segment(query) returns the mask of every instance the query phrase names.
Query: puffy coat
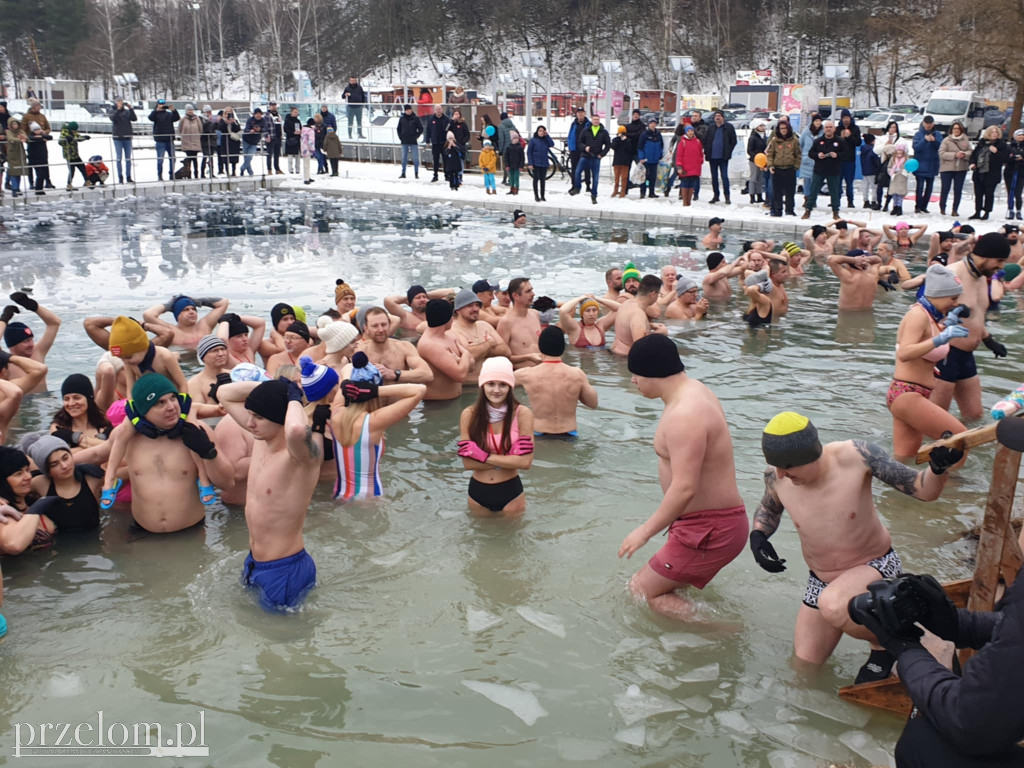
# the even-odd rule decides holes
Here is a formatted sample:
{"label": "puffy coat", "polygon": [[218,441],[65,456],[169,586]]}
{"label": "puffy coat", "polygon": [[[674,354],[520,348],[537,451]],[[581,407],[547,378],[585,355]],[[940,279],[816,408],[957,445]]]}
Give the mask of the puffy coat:
{"label": "puffy coat", "polygon": [[61,130],[58,142],[62,149],[62,153],[65,160],[70,164],[74,164],[81,163],[81,157],[79,151],[78,144],[90,137],[81,134],[76,130],[70,129],[65,122]]}
{"label": "puffy coat", "polygon": [[681,176],[688,177],[700,175],[704,160],[704,149],[701,141],[696,138],[688,138],[684,136],[677,143],[675,164],[677,168],[681,168]]}
{"label": "puffy coat", "polygon": [[26,111],[21,122],[27,130],[29,123],[34,122],[38,123],[46,135],[52,133],[50,124],[46,116],[41,112]]}
{"label": "puffy coat", "polygon": [[[954,172],[959,171],[967,172],[971,160],[972,148],[970,139],[964,133],[959,136],[946,136],[939,147],[939,154],[940,162],[939,169],[940,173],[950,171]],[[964,158],[957,158],[958,151],[966,154]]]}
{"label": "puffy coat", "polygon": [[633,146],[628,134],[622,133],[611,140],[611,145],[613,152],[613,166],[630,166],[635,158],[635,154],[633,150]]}
{"label": "puffy coat", "polygon": [[201,151],[202,147],[201,141],[201,137],[203,130],[203,124],[201,118],[197,115],[193,113],[191,117],[187,114],[180,120],[178,130],[181,141],[181,151]]}
{"label": "puffy coat", "polygon": [[755,130],[751,130],[750,134],[747,141],[746,152],[749,161],[753,162],[754,158],[757,154],[766,152],[768,142],[767,133],[762,134]]}
{"label": "puffy coat", "polygon": [[664,153],[664,140],[660,132],[656,130],[652,131],[648,129],[641,134],[638,144],[638,157],[641,162],[648,163],[655,163],[659,162]]}
{"label": "puffy coat", "polygon": [[541,137],[536,132],[527,145],[526,154],[526,165],[539,168],[548,168],[550,164],[548,153],[549,149],[554,148],[554,140],[548,135]]}
{"label": "puffy coat", "polygon": [[782,138],[776,128],[765,150],[768,162],[766,168],[787,168],[800,169],[804,166],[800,144],[800,139],[790,132],[788,137]]}
{"label": "puffy coat", "polygon": [[579,151],[578,141],[581,131],[590,126],[591,124],[589,120],[585,118],[582,124],[576,119],[573,120],[568,131],[567,141],[567,145],[570,152]]}
{"label": "puffy coat", "polygon": [[448,130],[453,133],[457,144],[459,145],[460,150],[464,153],[471,137],[467,123],[463,120],[451,122]]}
{"label": "puffy coat", "polygon": [[209,119],[202,118],[203,125],[202,128],[201,142],[202,152],[204,156],[211,156],[217,153],[217,119]]}
{"label": "puffy coat", "polygon": [[[597,133],[595,134],[592,126],[580,132],[578,142],[578,146],[584,157],[599,158],[604,157],[608,152],[610,148],[610,138],[608,132],[603,126],[599,126]],[[588,146],[590,151],[586,152]]]}
{"label": "puffy coat", "polygon": [[411,145],[416,144],[419,138],[423,133],[423,127],[420,118],[413,114],[407,114],[403,113],[400,117],[396,131],[399,139],[402,144]]}
{"label": "puffy coat", "polygon": [[640,118],[635,118],[626,126],[627,130],[627,136],[631,142],[634,158],[637,156],[639,139],[641,134],[646,130],[646,126]]}
{"label": "puffy coat", "polygon": [[510,135],[511,131],[518,131],[513,121],[509,118],[504,118],[498,126],[497,137],[497,153],[502,156],[507,148],[511,139]]}
{"label": "puffy coat", "polygon": [[938,175],[940,164],[939,150],[944,137],[942,133],[935,128],[930,132],[934,137],[934,141],[927,141],[925,137],[928,133],[921,126],[914,136],[912,144],[914,152],[914,157],[918,162],[918,169],[914,174],[927,178],[932,178]]}
{"label": "puffy coat", "polygon": [[304,126],[301,131],[300,144],[300,152],[303,157],[312,157],[315,153],[316,136],[314,128],[310,126]]}
{"label": "puffy coat", "polygon": [[[823,129],[820,127],[816,133],[812,133],[810,125],[800,134],[800,144],[801,154],[803,158],[808,158],[810,149],[813,142],[816,138],[822,135]],[[809,181],[814,173],[813,162],[801,163],[800,170],[800,177],[805,181]]]}
{"label": "puffy coat", "polygon": [[335,115],[328,110],[321,110],[319,113],[325,127],[333,127],[337,132],[337,123]]}
{"label": "puffy coat", "polygon": [[125,138],[131,139],[133,133],[132,123],[137,121],[137,118],[132,107],[126,104],[121,110],[112,110],[110,117],[112,124],[112,135],[114,139]]}
{"label": "puffy coat", "polygon": [[495,173],[497,166],[497,155],[492,147],[486,147],[480,151],[478,162],[480,169],[485,173]]}
{"label": "puffy coat", "polygon": [[504,155],[505,166],[511,170],[521,169],[525,164],[525,143],[521,140],[517,143],[510,143],[506,149]]}
{"label": "puffy coat", "polygon": [[860,149],[860,162],[862,175],[866,178],[871,178],[876,176],[882,167],[881,160],[872,145],[864,143]]}
{"label": "puffy coat", "polygon": [[709,124],[706,136],[703,140],[706,159],[710,161],[712,158],[715,136],[720,130],[722,133],[723,140],[722,149],[722,159],[726,160],[730,159],[737,143],[737,136],[734,128],[729,122],[723,122],[721,127],[714,123]]}
{"label": "puffy coat", "polygon": [[890,156],[886,166],[890,178],[889,185],[889,195],[906,195],[908,192],[908,181],[910,174],[905,167],[895,171],[894,167],[896,160],[894,152],[887,152]]}
{"label": "puffy coat", "polygon": [[330,131],[326,133],[323,142],[323,150],[329,159],[341,159],[342,155],[342,145],[341,140],[336,131]]}
{"label": "puffy coat", "polygon": [[446,140],[446,136],[452,121],[447,115],[443,114],[440,116],[432,115],[426,127],[425,141],[430,143],[435,146],[443,146]]}
{"label": "puffy coat", "polygon": [[[857,159],[857,147],[861,146],[862,140],[860,128],[856,125],[848,109],[844,109],[841,113],[840,121],[836,127],[836,134],[844,140],[845,146],[845,150],[843,154],[840,158],[843,163],[855,162]],[[842,117],[850,116],[850,125],[845,127],[842,123]],[[843,136],[843,132],[849,130],[849,136]]]}
{"label": "puffy coat", "polygon": [[25,144],[20,140],[19,136],[23,135],[21,130],[16,131],[8,129],[6,133],[7,171],[9,176],[15,176],[19,177],[25,175],[26,155]]}

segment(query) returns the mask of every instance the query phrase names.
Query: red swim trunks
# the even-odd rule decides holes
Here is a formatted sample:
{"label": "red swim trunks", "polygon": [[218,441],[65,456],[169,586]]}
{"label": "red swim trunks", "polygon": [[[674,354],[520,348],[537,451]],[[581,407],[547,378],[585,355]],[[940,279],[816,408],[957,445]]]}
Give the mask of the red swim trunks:
{"label": "red swim trunks", "polygon": [[749,524],[743,505],[731,509],[711,510],[688,514],[672,523],[668,530],[668,540],[649,561],[648,565],[660,576],[701,589],[726,565],[738,556],[746,548],[749,531]]}

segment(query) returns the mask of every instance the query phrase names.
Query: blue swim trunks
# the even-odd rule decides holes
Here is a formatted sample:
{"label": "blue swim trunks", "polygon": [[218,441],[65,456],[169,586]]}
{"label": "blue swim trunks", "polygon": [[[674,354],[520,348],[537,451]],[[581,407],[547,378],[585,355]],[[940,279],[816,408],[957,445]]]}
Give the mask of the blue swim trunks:
{"label": "blue swim trunks", "polygon": [[310,555],[304,550],[287,557],[271,561],[261,562],[255,561],[250,551],[244,563],[241,582],[243,586],[258,588],[261,607],[268,612],[282,612],[288,609],[297,607],[316,583],[316,566]]}
{"label": "blue swim trunks", "polygon": [[571,430],[571,431],[560,433],[544,433],[535,431],[534,434],[536,437],[559,438],[574,438],[578,437],[578,430]]}

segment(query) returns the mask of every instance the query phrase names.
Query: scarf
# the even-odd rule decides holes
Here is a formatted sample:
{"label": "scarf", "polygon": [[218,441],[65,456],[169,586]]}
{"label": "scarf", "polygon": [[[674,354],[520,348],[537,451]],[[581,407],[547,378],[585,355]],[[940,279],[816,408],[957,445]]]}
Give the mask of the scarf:
{"label": "scarf", "polygon": [[503,420],[507,413],[508,406],[505,404],[497,408],[493,406],[488,402],[486,406],[488,413],[488,419],[490,423],[495,423]]}

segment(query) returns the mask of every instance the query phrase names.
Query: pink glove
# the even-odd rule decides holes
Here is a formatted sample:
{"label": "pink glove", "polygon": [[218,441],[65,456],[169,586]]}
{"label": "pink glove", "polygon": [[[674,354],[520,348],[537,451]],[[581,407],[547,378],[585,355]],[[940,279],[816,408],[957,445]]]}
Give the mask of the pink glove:
{"label": "pink glove", "polygon": [[458,441],[458,456],[472,459],[485,464],[490,455],[485,451],[472,440]]}
{"label": "pink glove", "polygon": [[509,455],[528,455],[534,453],[534,442],[532,436],[520,436],[515,444],[511,448]]}

